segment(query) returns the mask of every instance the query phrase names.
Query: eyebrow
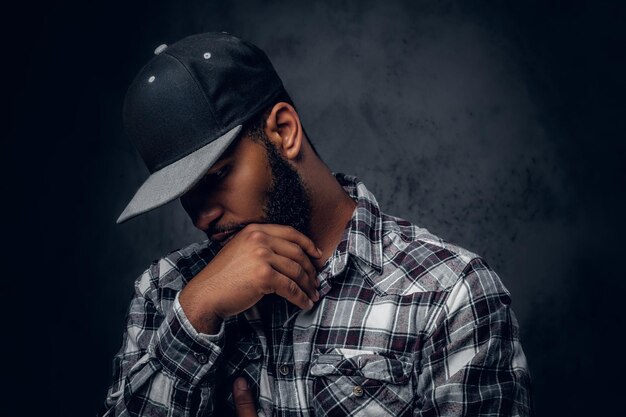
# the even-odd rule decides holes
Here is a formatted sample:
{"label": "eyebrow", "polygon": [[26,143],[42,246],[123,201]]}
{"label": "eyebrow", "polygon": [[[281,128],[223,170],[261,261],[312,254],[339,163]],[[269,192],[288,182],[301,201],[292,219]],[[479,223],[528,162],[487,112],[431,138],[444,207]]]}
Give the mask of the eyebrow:
{"label": "eyebrow", "polygon": [[220,157],[204,174],[205,176],[213,174],[221,169],[225,165],[233,159],[233,154],[238,143],[241,138],[240,138],[233,141],[224,152]]}
{"label": "eyebrow", "polygon": [[233,157],[232,155],[228,155],[226,156],[221,158],[212,165],[210,169],[206,171],[205,176],[214,174],[214,173],[218,171],[230,162],[232,161]]}
{"label": "eyebrow", "polygon": [[232,142],[223,153],[222,155],[212,166],[204,175],[210,175],[214,173],[224,166],[228,162],[232,161],[234,155],[234,150],[239,142],[243,138],[238,138]]}

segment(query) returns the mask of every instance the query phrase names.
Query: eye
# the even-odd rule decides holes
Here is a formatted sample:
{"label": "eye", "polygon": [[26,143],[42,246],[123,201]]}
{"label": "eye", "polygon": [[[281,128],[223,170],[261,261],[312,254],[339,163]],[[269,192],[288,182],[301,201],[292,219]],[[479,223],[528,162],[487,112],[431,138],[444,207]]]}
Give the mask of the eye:
{"label": "eye", "polygon": [[221,179],[225,177],[227,175],[229,168],[229,167],[227,164],[220,169],[212,174],[211,176],[217,179]]}
{"label": "eye", "polygon": [[225,165],[218,170],[214,172],[206,174],[202,181],[205,183],[215,183],[223,179],[227,174],[229,170],[229,165]]}

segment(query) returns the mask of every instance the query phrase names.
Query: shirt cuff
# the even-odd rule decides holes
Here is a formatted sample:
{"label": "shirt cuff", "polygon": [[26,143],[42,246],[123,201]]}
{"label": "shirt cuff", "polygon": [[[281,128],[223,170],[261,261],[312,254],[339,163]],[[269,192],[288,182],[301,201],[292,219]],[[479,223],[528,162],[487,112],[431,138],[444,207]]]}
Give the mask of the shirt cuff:
{"label": "shirt cuff", "polygon": [[177,293],[172,308],[165,318],[158,330],[155,351],[155,355],[165,368],[178,377],[194,385],[198,384],[207,374],[215,372],[217,362],[221,354],[224,338],[224,322],[222,322],[218,333],[214,335],[209,335],[197,332],[193,327],[186,316],[179,302]]}
{"label": "shirt cuff", "polygon": [[198,333],[189,320],[178,300],[179,292],[178,292],[174,301],[174,310],[184,328],[194,339],[208,347],[212,347],[212,345],[220,343],[224,338],[224,319],[220,325],[220,330],[215,334]]}

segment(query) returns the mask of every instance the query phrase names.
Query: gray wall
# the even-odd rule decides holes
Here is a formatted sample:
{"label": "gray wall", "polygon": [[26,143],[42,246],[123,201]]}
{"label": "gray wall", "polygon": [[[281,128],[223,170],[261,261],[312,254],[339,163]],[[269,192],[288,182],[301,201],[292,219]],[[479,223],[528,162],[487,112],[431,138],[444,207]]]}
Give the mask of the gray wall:
{"label": "gray wall", "polygon": [[64,3],[19,10],[11,28],[8,58],[14,68],[8,83],[10,98],[4,171],[9,238],[5,242],[8,289],[5,348],[13,381],[7,415],[92,413],[102,401],[110,378],[111,357],[120,346],[125,314],[134,280],[153,259],[203,236],[193,229],[177,202],[121,226],[113,222],[148,173],[121,131],[121,104],[126,87],[156,46],[202,30],[228,31],[255,43],[267,52],[297,104],[305,127],[331,169],[358,175],[375,194],[386,212],[404,217],[446,239],[480,254],[496,269],[511,292],[533,378],[538,415],[581,415],[610,413],[624,384],[621,336],[625,325],[618,301],[626,278],[619,267],[624,250],[623,233],[624,86],[624,8],[617,3],[537,2],[503,5],[497,1],[387,2],[372,1],[200,2]]}

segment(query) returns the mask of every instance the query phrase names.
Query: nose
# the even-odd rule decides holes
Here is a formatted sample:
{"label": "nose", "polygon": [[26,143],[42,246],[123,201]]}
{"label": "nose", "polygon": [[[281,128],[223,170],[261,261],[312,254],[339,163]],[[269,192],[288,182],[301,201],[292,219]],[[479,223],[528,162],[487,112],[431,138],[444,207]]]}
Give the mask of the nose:
{"label": "nose", "polygon": [[224,210],[220,205],[212,204],[200,209],[195,218],[192,218],[194,225],[199,229],[204,231],[208,231],[212,224],[218,219],[222,216]]}
{"label": "nose", "polygon": [[199,187],[189,191],[188,193],[182,196],[180,200],[183,207],[192,221],[195,227],[203,231],[208,231],[212,224],[224,214],[224,208],[218,203],[214,193],[206,192],[202,192]]}

